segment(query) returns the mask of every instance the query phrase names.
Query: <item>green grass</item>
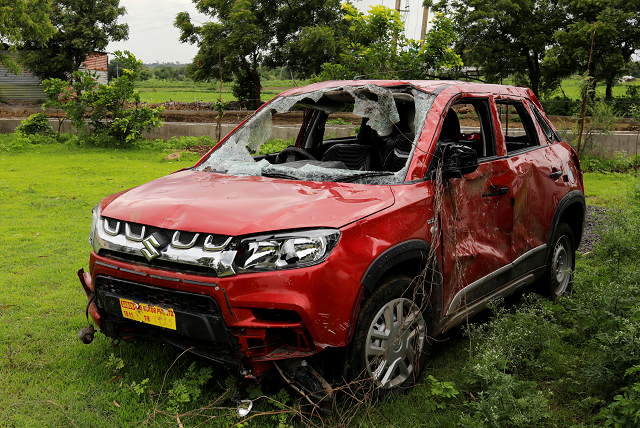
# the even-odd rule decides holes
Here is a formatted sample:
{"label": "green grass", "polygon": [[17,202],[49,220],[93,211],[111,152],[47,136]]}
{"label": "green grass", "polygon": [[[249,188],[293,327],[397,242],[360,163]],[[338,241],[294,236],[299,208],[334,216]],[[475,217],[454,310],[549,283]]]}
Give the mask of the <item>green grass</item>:
{"label": "green grass", "polygon": [[[78,268],[87,266],[90,249],[87,242],[91,208],[105,196],[162,176],[185,166],[185,162],[167,162],[159,152],[86,149],[62,146],[42,146],[36,150],[13,154],[0,152],[0,197],[3,201],[0,212],[3,219],[0,225],[0,370],[3,386],[0,390],[0,426],[70,426],[66,413],[80,426],[118,426],[145,418],[146,410],[129,402],[119,383],[105,384],[114,374],[104,365],[109,354],[128,355],[126,363],[132,374],[125,376],[123,385],[130,385],[133,380],[139,381],[159,370],[166,370],[173,357],[171,352],[157,346],[139,349],[127,345],[112,349],[102,336],[90,347],[81,345],[77,338],[77,331],[86,325],[84,314],[86,299],[75,274]],[[123,401],[121,409],[115,406],[112,400]]]}
{"label": "green grass", "polygon": [[[269,378],[258,387],[243,382],[214,367],[212,373],[201,372],[210,366],[187,355],[180,357],[169,347],[148,343],[122,344],[115,348],[99,333],[90,346],[79,343],[76,332],[87,325],[85,317],[86,297],[76,276],[78,268],[87,266],[90,248],[87,241],[92,207],[105,196],[154,179],[196,162],[196,156],[183,154],[183,161],[170,163],[163,159],[179,143],[173,142],[144,150],[112,150],[76,147],[71,144],[44,145],[8,150],[12,136],[0,135],[0,328],[0,426],[23,427],[68,427],[177,426],[176,409],[184,426],[231,426],[242,421],[235,413],[230,400],[237,391],[241,399],[262,394],[250,416],[263,412],[277,412],[283,407],[272,400],[293,405],[298,398],[275,377]],[[456,328],[435,342],[433,355],[418,386],[405,395],[380,401],[375,407],[363,407],[353,414],[348,397],[341,396],[337,413],[327,421],[313,420],[316,425],[337,426],[467,426],[461,422],[472,416],[479,426],[484,426],[482,408],[475,406],[470,394],[480,403],[495,403],[482,390],[494,391],[490,382],[480,386],[469,378],[480,351],[475,346],[496,339],[487,333],[473,331],[471,338],[464,336],[464,328]],[[542,419],[546,426],[588,426],[592,414],[585,397],[570,399],[563,395],[580,387],[554,383],[551,372],[540,367],[535,386],[549,398],[551,419]],[[583,373],[590,354],[580,354],[587,344],[578,345],[564,358],[557,346],[573,346],[575,339],[569,326],[579,315],[561,315],[574,301],[569,299],[563,305],[544,310],[564,319],[564,323],[544,333],[561,331],[564,342],[550,342],[549,349],[558,352],[555,371],[566,371],[566,382],[575,382],[570,373]],[[628,175],[611,175],[587,173],[584,180],[590,202],[617,208],[633,182]],[[300,426],[299,419],[280,415],[263,414],[249,421],[247,426],[277,426],[282,423]],[[512,311],[522,329],[535,329],[541,323],[527,318],[528,306],[517,299]],[[440,384],[430,382],[428,375],[451,383],[460,393],[454,397],[444,397]],[[485,312],[473,324],[499,327],[510,315],[503,315],[488,322],[489,314]],[[210,403],[215,407],[196,416],[191,412]],[[533,392],[525,385],[527,393],[519,398],[524,404]],[[581,258],[577,269],[586,269],[588,262]],[[197,370],[191,374],[187,371],[194,361]],[[585,293],[586,283],[579,286],[577,293]],[[526,364],[541,364],[533,357]],[[197,386],[197,380],[208,380],[203,386]]]}
{"label": "green grass", "polygon": [[[220,95],[219,88],[219,83],[213,83],[195,82],[187,80],[183,81],[168,81],[153,79],[141,82],[136,82],[136,90],[140,93],[141,101],[152,103],[161,103],[170,101],[187,102],[193,102],[197,100],[205,102],[217,101]],[[266,80],[262,82],[263,87],[261,93],[261,97],[262,101],[268,101],[280,93],[294,86],[290,80]],[[222,98],[225,102],[238,100],[232,94],[230,85],[225,83],[222,90]],[[307,84],[307,81],[295,82],[300,86]]]}
{"label": "green grass", "polygon": [[590,205],[618,208],[625,205],[628,195],[634,184],[635,180],[633,173],[599,173],[593,172],[584,174],[584,179],[585,193],[587,204]]}
{"label": "green grass", "polygon": [[[561,84],[561,89],[557,89],[554,93],[554,95],[562,95],[562,90],[568,97],[576,99],[580,98],[580,94],[579,79],[564,79]],[[634,82],[618,83],[613,87],[613,96],[622,96],[626,94],[627,87],[640,85],[639,81]],[[606,89],[606,85],[602,83],[597,85],[596,90],[596,97],[604,98]]]}

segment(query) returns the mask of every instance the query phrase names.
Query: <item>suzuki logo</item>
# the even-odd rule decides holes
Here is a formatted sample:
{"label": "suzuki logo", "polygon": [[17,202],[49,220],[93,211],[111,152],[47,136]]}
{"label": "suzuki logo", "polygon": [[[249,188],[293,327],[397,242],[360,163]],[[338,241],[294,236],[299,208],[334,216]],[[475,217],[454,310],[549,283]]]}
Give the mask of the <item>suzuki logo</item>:
{"label": "suzuki logo", "polygon": [[156,232],[151,235],[142,241],[144,248],[140,252],[146,257],[148,261],[151,261],[159,256],[160,256],[160,251],[168,244],[169,240],[165,235],[160,232]]}

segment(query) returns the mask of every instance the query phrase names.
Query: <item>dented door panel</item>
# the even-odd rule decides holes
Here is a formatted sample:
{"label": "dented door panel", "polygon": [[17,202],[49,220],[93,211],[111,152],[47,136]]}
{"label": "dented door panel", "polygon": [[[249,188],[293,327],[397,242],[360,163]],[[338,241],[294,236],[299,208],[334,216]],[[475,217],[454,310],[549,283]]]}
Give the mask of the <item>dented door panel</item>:
{"label": "dented door panel", "polygon": [[[508,265],[512,259],[511,251],[512,209],[510,202],[512,174],[507,160],[499,159],[481,163],[478,170],[460,179],[453,179],[444,184],[443,201],[443,208],[441,212],[443,252],[443,302],[449,313],[459,308],[448,308],[456,295],[468,285],[491,274]],[[459,300],[461,304],[470,303],[492,292],[505,279],[502,273],[465,294],[465,299]],[[505,193],[500,193],[500,189],[508,188]]]}

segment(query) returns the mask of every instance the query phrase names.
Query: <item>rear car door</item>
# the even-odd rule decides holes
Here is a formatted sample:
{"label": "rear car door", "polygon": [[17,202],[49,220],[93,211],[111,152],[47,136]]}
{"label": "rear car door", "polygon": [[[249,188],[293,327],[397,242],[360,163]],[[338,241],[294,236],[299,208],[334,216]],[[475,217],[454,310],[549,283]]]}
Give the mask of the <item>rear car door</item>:
{"label": "rear car door", "polygon": [[512,185],[513,211],[513,227],[511,251],[514,262],[511,277],[512,281],[545,265],[546,245],[555,208],[567,189],[563,180],[562,164],[533,115],[526,100],[514,97],[496,100],[501,120],[500,129],[506,144],[509,167],[515,173]]}

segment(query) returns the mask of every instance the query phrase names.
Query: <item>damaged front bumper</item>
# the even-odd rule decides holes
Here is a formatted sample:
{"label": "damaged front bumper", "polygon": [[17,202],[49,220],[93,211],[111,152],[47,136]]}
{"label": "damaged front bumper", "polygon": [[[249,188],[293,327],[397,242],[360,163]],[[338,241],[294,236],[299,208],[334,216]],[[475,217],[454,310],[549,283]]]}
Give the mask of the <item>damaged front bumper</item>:
{"label": "damaged front bumper", "polygon": [[[273,361],[311,357],[327,347],[343,347],[347,345],[360,283],[354,282],[349,298],[331,313],[331,323],[322,317],[330,312],[321,305],[316,306],[309,304],[323,292],[321,284],[327,282],[326,273],[318,266],[282,272],[254,275],[242,275],[226,278],[205,277],[138,266],[98,255],[94,251],[91,256],[91,272],[78,271],[78,276],[88,298],[87,312],[102,333],[111,338],[126,340],[149,339],[167,343],[209,359],[231,370],[236,370],[248,377],[256,377],[273,367]],[[145,317],[147,311],[173,315],[175,319],[167,324]],[[292,284],[305,284],[306,290],[291,290]],[[344,295],[349,287],[341,289]]]}

